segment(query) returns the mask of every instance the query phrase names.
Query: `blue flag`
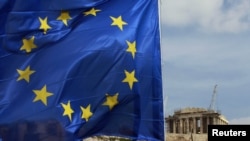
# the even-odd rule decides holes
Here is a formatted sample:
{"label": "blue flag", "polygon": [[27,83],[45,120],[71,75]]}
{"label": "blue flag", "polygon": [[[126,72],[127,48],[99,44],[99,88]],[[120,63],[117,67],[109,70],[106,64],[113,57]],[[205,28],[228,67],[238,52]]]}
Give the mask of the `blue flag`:
{"label": "blue flag", "polygon": [[0,5],[0,103],[0,140],[9,141],[76,141],[95,136],[117,136],[133,140],[164,141],[164,133],[163,100],[162,87],[160,42],[158,4],[158,0],[39,0],[1,0]]}

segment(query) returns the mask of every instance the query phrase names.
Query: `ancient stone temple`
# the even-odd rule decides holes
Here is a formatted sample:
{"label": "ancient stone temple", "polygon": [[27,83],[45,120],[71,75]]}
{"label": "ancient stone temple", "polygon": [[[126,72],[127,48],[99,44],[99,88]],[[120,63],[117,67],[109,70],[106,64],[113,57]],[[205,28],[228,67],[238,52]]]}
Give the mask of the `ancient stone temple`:
{"label": "ancient stone temple", "polygon": [[167,132],[170,133],[178,133],[182,134],[193,133],[197,133],[201,134],[203,133],[207,133],[207,129],[208,125],[226,125],[229,123],[228,122],[225,117],[218,112],[212,111],[207,110],[202,108],[184,108],[186,109],[181,109],[174,112],[174,115],[170,116],[166,118],[167,126]]}

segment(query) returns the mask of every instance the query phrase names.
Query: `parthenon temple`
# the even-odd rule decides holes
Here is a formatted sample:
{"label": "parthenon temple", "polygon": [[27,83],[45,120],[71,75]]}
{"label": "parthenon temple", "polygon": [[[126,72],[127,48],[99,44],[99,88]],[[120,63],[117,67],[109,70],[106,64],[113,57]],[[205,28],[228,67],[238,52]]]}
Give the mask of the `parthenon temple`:
{"label": "parthenon temple", "polygon": [[167,127],[167,133],[182,134],[187,134],[191,133],[198,134],[204,134],[208,132],[208,125],[226,125],[229,123],[228,122],[225,117],[218,112],[217,111],[209,110],[202,108],[183,108],[185,109],[176,110],[172,116],[168,116],[166,119]]}

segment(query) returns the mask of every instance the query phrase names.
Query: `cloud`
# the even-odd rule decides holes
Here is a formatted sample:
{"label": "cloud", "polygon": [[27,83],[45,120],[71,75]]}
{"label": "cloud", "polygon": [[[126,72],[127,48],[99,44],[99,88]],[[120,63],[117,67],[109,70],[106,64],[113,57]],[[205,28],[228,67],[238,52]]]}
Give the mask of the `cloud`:
{"label": "cloud", "polygon": [[208,32],[241,32],[250,29],[250,0],[236,0],[238,1],[230,0],[162,0],[161,5],[161,20],[164,26],[165,25],[179,27],[192,27],[194,26],[201,30]]}
{"label": "cloud", "polygon": [[233,119],[229,121],[229,124],[250,124],[250,117],[242,117],[244,118]]}

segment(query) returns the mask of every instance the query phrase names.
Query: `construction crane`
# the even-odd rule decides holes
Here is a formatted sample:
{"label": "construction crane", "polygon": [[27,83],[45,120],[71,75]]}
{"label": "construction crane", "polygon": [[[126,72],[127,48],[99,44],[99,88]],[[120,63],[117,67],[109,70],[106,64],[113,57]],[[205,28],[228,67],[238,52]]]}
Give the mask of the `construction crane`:
{"label": "construction crane", "polygon": [[210,105],[208,109],[208,111],[216,111],[215,107],[215,103],[217,92],[217,83],[214,87],[213,93]]}

